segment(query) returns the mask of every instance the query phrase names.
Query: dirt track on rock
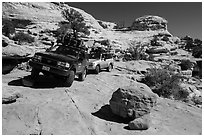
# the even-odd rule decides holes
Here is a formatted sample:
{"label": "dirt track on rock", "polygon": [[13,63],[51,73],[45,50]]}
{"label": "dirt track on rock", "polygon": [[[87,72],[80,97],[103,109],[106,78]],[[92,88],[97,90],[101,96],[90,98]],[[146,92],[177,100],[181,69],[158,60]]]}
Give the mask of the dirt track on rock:
{"label": "dirt track on rock", "polygon": [[127,129],[127,124],[122,121],[117,117],[112,114],[109,105],[109,101],[114,91],[119,87],[129,85],[133,82],[125,77],[118,75],[118,70],[113,70],[111,73],[104,71],[97,75],[93,74],[88,74],[86,80],[82,82],[75,80],[73,84],[70,88],[60,87],[55,86],[56,80],[51,78],[40,77],[37,87],[33,88],[23,86],[21,82],[23,77],[30,75],[30,72],[15,70],[10,73],[2,77],[3,86],[2,90],[5,92],[11,90],[17,91],[23,96],[15,102],[10,104],[2,104],[2,134],[13,134],[17,135],[22,134],[36,134],[49,135],[70,134],[74,135],[79,134],[101,134],[99,135],[107,134],[111,135],[112,134],[116,135],[121,134],[149,134],[147,135],[156,134],[164,134],[162,135],[171,134],[202,134],[202,109],[193,106],[189,106],[183,103],[160,98],[157,105],[151,113],[152,123],[149,129],[145,131],[136,131]]}

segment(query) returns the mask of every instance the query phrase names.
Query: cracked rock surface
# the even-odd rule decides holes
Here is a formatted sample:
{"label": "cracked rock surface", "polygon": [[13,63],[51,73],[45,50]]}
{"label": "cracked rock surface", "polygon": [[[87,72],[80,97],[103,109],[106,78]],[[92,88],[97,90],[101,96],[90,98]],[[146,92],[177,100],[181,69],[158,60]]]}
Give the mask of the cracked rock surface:
{"label": "cracked rock surface", "polygon": [[119,75],[115,75],[121,73],[115,69],[111,72],[103,71],[97,75],[93,74],[88,74],[86,79],[82,82],[75,80],[72,86],[68,88],[55,86],[56,79],[49,77],[43,77],[41,73],[36,85],[36,87],[22,86],[22,79],[30,75],[30,72],[15,69],[11,73],[2,76],[2,90],[4,95],[8,91],[18,92],[22,95],[19,99],[18,97],[14,103],[2,104],[2,134],[5,135],[79,135],[139,135],[178,134],[202,134],[202,109],[194,106],[189,106],[184,103],[167,99],[158,98],[156,106],[152,109],[150,117],[151,119],[151,124],[148,130],[131,130],[127,129],[128,123],[126,123],[111,113],[109,102],[114,91],[121,87],[127,86],[132,84],[136,81],[131,80],[126,77]]}

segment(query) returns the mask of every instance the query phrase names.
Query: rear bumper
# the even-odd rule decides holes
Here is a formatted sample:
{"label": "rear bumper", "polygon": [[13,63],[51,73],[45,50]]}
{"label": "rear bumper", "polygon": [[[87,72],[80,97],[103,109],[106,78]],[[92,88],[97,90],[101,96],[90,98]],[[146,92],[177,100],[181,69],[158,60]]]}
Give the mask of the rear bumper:
{"label": "rear bumper", "polygon": [[[42,72],[46,72],[45,71],[52,74],[62,76],[68,76],[70,71],[68,70],[62,69],[55,67],[40,63],[41,62],[37,62],[29,61],[29,65],[38,70]],[[41,69],[44,67],[42,66],[49,67],[49,70],[45,70]]]}

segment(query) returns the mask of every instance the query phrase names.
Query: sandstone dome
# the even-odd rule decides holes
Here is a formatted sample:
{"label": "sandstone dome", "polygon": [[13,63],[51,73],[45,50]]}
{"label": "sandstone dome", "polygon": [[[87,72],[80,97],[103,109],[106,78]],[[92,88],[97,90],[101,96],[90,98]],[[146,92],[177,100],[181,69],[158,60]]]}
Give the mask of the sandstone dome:
{"label": "sandstone dome", "polygon": [[167,25],[168,21],[167,20],[163,18],[158,16],[146,15],[141,17],[140,17],[136,19],[135,20],[132,25],[131,28],[133,30],[145,31],[146,30],[167,30]]}

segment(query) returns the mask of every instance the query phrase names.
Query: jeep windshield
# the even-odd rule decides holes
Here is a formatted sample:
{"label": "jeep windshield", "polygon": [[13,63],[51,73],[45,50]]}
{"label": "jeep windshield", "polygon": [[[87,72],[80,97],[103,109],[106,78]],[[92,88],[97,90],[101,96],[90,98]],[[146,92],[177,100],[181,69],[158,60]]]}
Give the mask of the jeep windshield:
{"label": "jeep windshield", "polygon": [[70,47],[62,46],[57,46],[53,47],[50,51],[51,52],[64,55],[66,56],[70,56],[74,58],[78,57],[78,53],[80,53],[75,49]]}
{"label": "jeep windshield", "polygon": [[100,54],[98,53],[90,53],[89,55],[89,59],[100,59]]}

